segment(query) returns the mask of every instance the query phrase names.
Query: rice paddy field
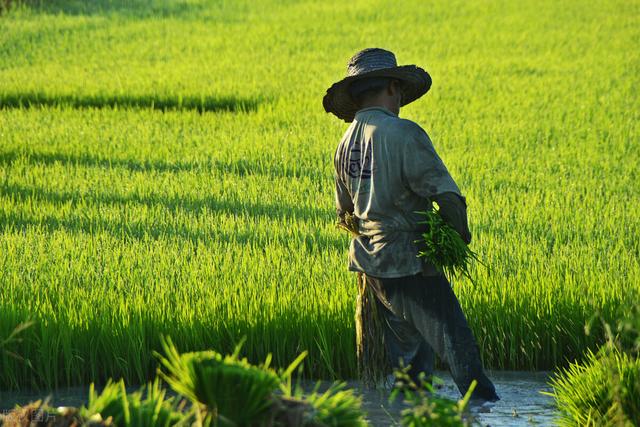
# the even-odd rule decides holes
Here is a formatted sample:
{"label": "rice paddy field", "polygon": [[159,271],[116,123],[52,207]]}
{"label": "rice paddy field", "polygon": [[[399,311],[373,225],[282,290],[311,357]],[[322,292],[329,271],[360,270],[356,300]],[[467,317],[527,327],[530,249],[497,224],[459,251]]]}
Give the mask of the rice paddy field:
{"label": "rice paddy field", "polygon": [[[417,1],[130,0],[55,0],[13,5],[0,16],[0,389],[71,386],[123,377],[128,383],[139,384],[155,374],[161,334],[170,336],[181,351],[213,348],[225,354],[244,338],[243,354],[258,363],[272,352],[275,366],[285,366],[306,349],[305,375],[314,379],[355,378],[355,277],[346,270],[348,236],[336,229],[333,202],[333,152],[347,125],[323,111],[321,100],[327,87],[344,76],[348,59],[359,49],[375,46],[393,50],[401,64],[419,64],[433,75],[432,91],[400,113],[423,126],[468,200],[472,247],[490,268],[475,268],[476,287],[464,279],[453,284],[481,347],[485,364],[493,369],[550,370],[580,358],[603,341],[602,323],[628,315],[640,296],[640,99],[640,4],[637,0],[553,1]],[[17,324],[34,322],[16,337],[7,340]],[[593,319],[590,335],[583,329]]]}

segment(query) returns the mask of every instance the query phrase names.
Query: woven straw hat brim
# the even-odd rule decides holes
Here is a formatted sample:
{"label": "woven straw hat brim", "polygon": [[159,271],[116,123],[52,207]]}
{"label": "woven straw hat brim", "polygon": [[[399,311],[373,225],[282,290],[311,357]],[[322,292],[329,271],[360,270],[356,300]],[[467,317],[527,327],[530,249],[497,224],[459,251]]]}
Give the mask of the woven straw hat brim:
{"label": "woven straw hat brim", "polygon": [[347,77],[338,82],[333,84],[327,91],[323,99],[323,105],[326,112],[330,112],[346,122],[352,122],[359,108],[350,95],[348,89],[349,84],[357,80],[370,77],[388,77],[397,79],[402,81],[403,98],[402,102],[402,106],[409,104],[422,96],[430,89],[432,82],[430,75],[423,69],[414,65],[401,66],[376,70],[352,76]]}

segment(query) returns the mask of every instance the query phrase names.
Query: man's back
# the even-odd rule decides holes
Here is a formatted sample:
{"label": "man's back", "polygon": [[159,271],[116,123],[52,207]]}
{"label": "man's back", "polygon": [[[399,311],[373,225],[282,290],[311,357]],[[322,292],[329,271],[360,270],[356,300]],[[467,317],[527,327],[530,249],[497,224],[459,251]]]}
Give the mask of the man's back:
{"label": "man's back", "polygon": [[402,277],[426,271],[433,272],[433,266],[424,266],[422,261],[417,257],[421,226],[418,222],[423,218],[415,212],[426,210],[433,196],[447,192],[461,194],[459,189],[435,151],[426,133],[416,124],[408,120],[401,119],[387,109],[380,107],[373,107],[360,110],[338,146],[335,157],[337,206],[339,216],[352,211],[359,220],[360,236],[352,241],[350,251],[350,270],[363,272],[376,277]]}

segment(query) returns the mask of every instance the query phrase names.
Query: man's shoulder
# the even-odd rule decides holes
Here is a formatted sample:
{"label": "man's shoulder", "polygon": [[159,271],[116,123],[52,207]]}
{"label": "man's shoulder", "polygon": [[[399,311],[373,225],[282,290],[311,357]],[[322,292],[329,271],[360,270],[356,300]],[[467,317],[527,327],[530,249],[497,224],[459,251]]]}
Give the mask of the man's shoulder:
{"label": "man's shoulder", "polygon": [[388,117],[384,123],[385,130],[394,136],[404,140],[411,138],[421,138],[428,137],[426,132],[419,124],[411,120],[398,117]]}

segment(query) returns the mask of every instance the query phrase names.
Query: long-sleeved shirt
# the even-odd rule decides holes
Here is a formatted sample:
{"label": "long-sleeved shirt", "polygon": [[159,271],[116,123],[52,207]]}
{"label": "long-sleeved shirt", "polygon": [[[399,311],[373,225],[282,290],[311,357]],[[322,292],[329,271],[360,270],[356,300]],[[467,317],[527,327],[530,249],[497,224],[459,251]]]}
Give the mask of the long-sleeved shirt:
{"label": "long-sleeved shirt", "polygon": [[416,211],[425,211],[433,200],[442,202],[440,208],[444,219],[452,223],[466,241],[471,241],[467,226],[465,199],[434,148],[426,132],[414,122],[400,118],[384,107],[371,107],[360,110],[342,138],[334,156],[337,214],[343,220],[345,213],[354,214],[358,220],[358,230],[360,234],[351,241],[349,252],[349,270],[365,273],[374,277],[387,278],[400,277],[418,274],[436,275],[436,268],[417,256],[424,225],[418,223],[425,219]]}

